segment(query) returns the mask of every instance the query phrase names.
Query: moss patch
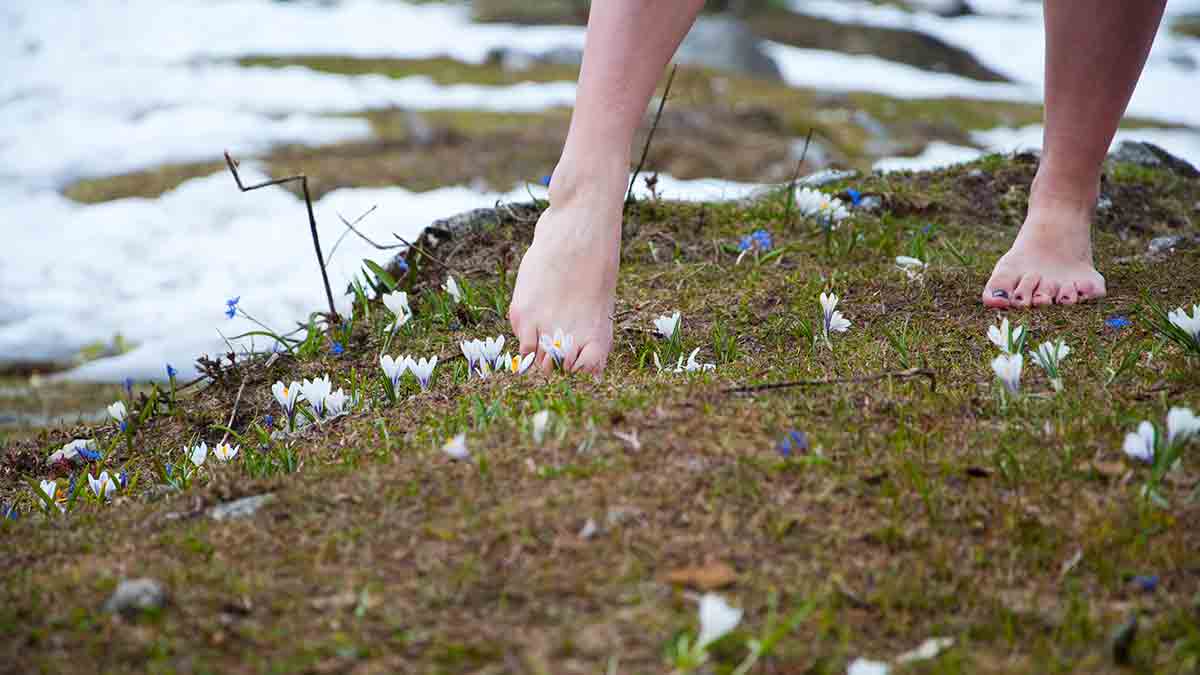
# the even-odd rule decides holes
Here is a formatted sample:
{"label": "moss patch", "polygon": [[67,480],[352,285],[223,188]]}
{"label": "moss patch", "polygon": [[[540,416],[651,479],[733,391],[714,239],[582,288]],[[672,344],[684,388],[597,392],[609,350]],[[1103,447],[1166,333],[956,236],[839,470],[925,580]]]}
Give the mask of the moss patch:
{"label": "moss patch", "polygon": [[[958,645],[929,668],[938,672],[1126,672],[1112,661],[1107,635],[1133,611],[1142,619],[1130,656],[1143,672],[1188,672],[1200,656],[1195,610],[1200,476],[1191,453],[1162,489],[1172,507],[1156,508],[1137,496],[1148,471],[1122,461],[1121,439],[1142,418],[1161,422],[1169,405],[1199,406],[1200,374],[1190,358],[1146,331],[1143,290],[1171,306],[1197,301],[1200,250],[1183,250],[1151,264],[1140,255],[1152,234],[1195,230],[1200,186],[1159,171],[1112,165],[1106,189],[1119,216],[1097,228],[1098,263],[1108,277],[1110,297],[1098,303],[1007,316],[1030,327],[1032,344],[1061,337],[1073,347],[1058,396],[1032,364],[1025,370],[1024,398],[1001,406],[988,364],[995,351],[983,334],[997,316],[979,305],[979,288],[1013,235],[1034,165],[1031,157],[992,157],[944,172],[874,176],[832,186],[881,196],[884,212],[857,215],[826,240],[814,223],[795,217],[781,193],[737,204],[638,203],[626,212],[614,350],[604,382],[561,376],[467,378],[458,341],[508,332],[504,316],[516,264],[531,235],[537,208],[502,209],[452,240],[427,235],[422,241],[465,285],[466,303],[448,306],[438,288],[446,271],[416,252],[403,282],[417,313],[387,351],[441,357],[431,393],[405,382],[399,404],[389,404],[375,375],[385,317],[377,301],[357,307],[342,357],[331,357],[320,334],[300,355],[223,362],[214,382],[146,421],[130,450],[109,429],[56,429],[0,449],[0,498],[32,506],[27,477],[46,477],[34,459],[73,437],[94,432],[108,448],[104,466],[137,476],[130,492],[108,507],[85,504],[64,521],[28,517],[1,526],[0,567],[0,660],[27,672],[144,669],[240,672],[280,669],[446,672],[511,670],[560,673],[663,672],[665,648],[679,632],[695,632],[695,605],[663,576],[681,567],[722,560],[737,572],[724,594],[747,612],[742,630],[712,650],[715,673],[731,670],[766,624],[772,605],[785,612],[815,602],[814,612],[782,641],[768,660],[779,671],[841,673],[853,656],[893,657],[935,634],[955,637]],[[323,373],[364,396],[356,413],[261,448],[252,427],[277,410],[268,385]],[[219,440],[234,408],[232,427],[242,438],[242,457],[223,467],[211,457],[185,494],[152,502],[166,460],[181,466],[184,443]],[[98,610],[121,576],[151,576],[168,586],[173,603],[152,616],[126,622]],[[676,309],[683,311],[682,348],[718,365],[715,372],[691,377],[655,373],[651,354],[669,348],[649,332],[652,317]],[[932,370],[938,384],[903,378],[737,395],[726,389],[756,383],[857,377],[912,367]],[[279,497],[250,520],[215,523],[202,516],[206,506],[267,490]],[[835,290],[854,327],[827,347],[819,339],[817,294]],[[741,234],[769,228],[782,255],[758,264],[729,249]],[[923,282],[908,282],[892,265],[895,254],[918,254],[932,264]],[[465,431],[476,462],[452,464],[438,449],[444,438]],[[773,446],[790,428],[807,432],[812,449],[785,460]],[[530,438],[530,414],[552,409],[555,421],[542,445]],[[1132,577],[1153,574],[1161,579],[1154,593],[1139,591]],[[1106,317],[1131,316],[1131,328],[1107,328]],[[577,534],[590,518],[600,529],[591,540]]]}

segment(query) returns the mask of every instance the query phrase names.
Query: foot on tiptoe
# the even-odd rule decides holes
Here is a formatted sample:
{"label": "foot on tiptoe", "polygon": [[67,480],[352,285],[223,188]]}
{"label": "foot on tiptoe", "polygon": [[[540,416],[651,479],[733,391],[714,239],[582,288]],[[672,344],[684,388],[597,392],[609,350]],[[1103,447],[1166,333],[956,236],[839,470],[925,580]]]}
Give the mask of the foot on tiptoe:
{"label": "foot on tiptoe", "polygon": [[1010,250],[999,259],[982,294],[982,303],[991,308],[1023,308],[1053,304],[1070,304],[1106,296],[1105,278],[1094,268],[1090,235],[1091,209],[1066,205],[1043,205],[1035,207],[1031,204],[1029,213]]}
{"label": "foot on tiptoe", "polygon": [[539,351],[538,362],[544,372],[553,369],[553,361],[538,345],[540,335],[553,335],[559,328],[573,340],[563,360],[563,370],[589,372],[598,376],[602,371],[612,346],[612,317],[619,261],[620,234],[626,173],[623,164],[606,176],[570,182],[560,164],[550,191],[550,206],[541,216],[536,226],[534,238],[520,265],[509,316],[522,353]]}

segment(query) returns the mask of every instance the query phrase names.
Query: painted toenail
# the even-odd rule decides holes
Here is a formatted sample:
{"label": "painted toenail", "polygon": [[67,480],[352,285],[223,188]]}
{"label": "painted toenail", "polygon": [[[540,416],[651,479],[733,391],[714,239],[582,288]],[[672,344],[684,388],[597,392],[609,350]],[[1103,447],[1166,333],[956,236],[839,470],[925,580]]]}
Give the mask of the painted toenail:
{"label": "painted toenail", "polygon": [[999,298],[1003,298],[1007,299],[1009,296],[1008,292],[1002,289],[996,289],[992,291],[992,297]]}

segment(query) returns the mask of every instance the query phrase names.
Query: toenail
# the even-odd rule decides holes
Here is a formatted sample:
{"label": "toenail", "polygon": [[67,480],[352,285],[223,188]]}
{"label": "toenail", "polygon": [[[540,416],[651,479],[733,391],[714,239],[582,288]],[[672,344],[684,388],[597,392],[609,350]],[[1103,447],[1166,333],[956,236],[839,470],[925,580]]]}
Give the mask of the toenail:
{"label": "toenail", "polygon": [[1007,299],[1009,297],[1008,292],[1002,289],[996,289],[992,291],[992,297],[999,298],[1003,298]]}
{"label": "toenail", "polygon": [[1018,294],[1014,296],[1014,299],[1018,301],[1023,301],[1023,296],[1019,294]]}

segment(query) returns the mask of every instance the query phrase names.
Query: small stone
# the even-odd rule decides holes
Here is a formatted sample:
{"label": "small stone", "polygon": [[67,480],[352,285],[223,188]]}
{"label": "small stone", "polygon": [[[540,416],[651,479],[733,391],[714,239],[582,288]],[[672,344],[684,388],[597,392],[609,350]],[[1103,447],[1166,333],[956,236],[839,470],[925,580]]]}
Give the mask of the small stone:
{"label": "small stone", "polygon": [[623,507],[613,507],[608,510],[606,517],[606,522],[609,527],[615,527],[625,524],[634,520],[641,515],[641,511],[635,508]]}
{"label": "small stone", "polygon": [[1106,195],[1101,195],[1097,201],[1096,210],[1101,213],[1108,211],[1113,207],[1113,201]]}
{"label": "small stone", "polygon": [[208,510],[208,516],[215,520],[220,521],[249,517],[253,515],[263,506],[273,501],[275,497],[273,493],[252,496],[217,505]]}
{"label": "small stone", "polygon": [[110,613],[120,613],[127,616],[133,616],[145,611],[161,609],[166,601],[166,592],[158,582],[149,578],[122,580],[103,606],[103,611]]}
{"label": "small stone", "polygon": [[877,195],[867,195],[862,198],[857,208],[864,211],[873,212],[881,210],[883,205],[883,202],[881,197]]}
{"label": "small stone", "polygon": [[968,178],[977,179],[983,179],[986,177],[986,173],[982,169],[978,168],[975,168],[968,171],[967,176]]}
{"label": "small stone", "polygon": [[1200,242],[1200,237],[1185,235],[1171,235],[1153,238],[1148,245],[1148,251],[1152,254],[1157,254],[1165,252],[1169,252],[1176,249],[1189,248]]}
{"label": "small stone", "polygon": [[799,185],[807,187],[820,187],[837,181],[853,179],[859,177],[860,173],[856,170],[846,170],[826,169],[809,175],[798,181]]}

